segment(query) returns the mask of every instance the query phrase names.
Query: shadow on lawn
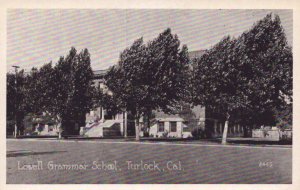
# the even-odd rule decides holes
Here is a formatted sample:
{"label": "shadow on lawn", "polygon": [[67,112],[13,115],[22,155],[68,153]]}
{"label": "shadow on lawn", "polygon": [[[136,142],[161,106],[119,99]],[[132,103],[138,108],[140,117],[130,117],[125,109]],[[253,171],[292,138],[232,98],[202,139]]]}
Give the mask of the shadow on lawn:
{"label": "shadow on lawn", "polygon": [[[168,142],[183,141],[195,141],[195,139],[189,138],[141,138],[140,141],[150,141],[155,142],[155,141],[159,142],[163,141],[164,142]],[[130,140],[134,140],[136,139],[132,139]]]}
{"label": "shadow on lawn", "polygon": [[[141,138],[140,142],[141,141],[148,142],[192,142],[204,144],[209,143],[217,144],[221,144],[222,139],[221,138],[201,139],[196,139],[188,138],[184,139],[180,138]],[[227,139],[227,143],[230,144],[257,145],[292,145],[292,141],[277,141],[258,139],[253,138],[251,139],[247,138],[243,139],[244,138],[241,138],[237,139]],[[133,140],[135,139],[130,139]]]}
{"label": "shadow on lawn", "polygon": [[55,151],[41,152],[37,152],[22,150],[18,150],[20,151],[7,151],[7,157],[20,157],[25,156],[38,155],[53,154],[68,152],[66,151]]}
{"label": "shadow on lawn", "polygon": [[292,145],[292,141],[276,141],[260,140],[261,141],[253,140],[229,140],[226,142],[234,144],[242,144],[259,145]]}

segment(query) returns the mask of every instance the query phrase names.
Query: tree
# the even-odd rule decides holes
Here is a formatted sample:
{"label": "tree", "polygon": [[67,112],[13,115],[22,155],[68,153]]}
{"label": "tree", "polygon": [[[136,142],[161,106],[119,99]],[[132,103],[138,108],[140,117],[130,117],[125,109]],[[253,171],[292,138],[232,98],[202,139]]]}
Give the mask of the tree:
{"label": "tree", "polygon": [[[184,44],[180,50],[180,42],[176,34],[172,36],[171,30],[167,29],[156,38],[148,43],[147,50],[148,59],[145,66],[145,70],[143,70],[144,81],[146,81],[146,85],[150,87],[147,99],[146,98],[145,104],[151,104],[149,110],[153,110],[160,109],[167,113],[180,109],[182,101],[186,101],[189,95],[188,86],[189,80],[188,82],[189,65],[188,48]],[[154,105],[151,103],[155,103]]]}
{"label": "tree", "polygon": [[59,124],[59,138],[61,138],[62,134],[66,127],[64,126],[66,125],[68,120],[71,120],[71,118],[68,113],[69,113],[67,109],[72,95],[71,93],[73,85],[72,82],[71,78],[72,64],[74,64],[76,55],[77,52],[75,48],[71,48],[71,49],[65,59],[63,56],[60,57],[57,63],[54,68],[54,72],[53,79],[51,80],[55,81],[53,86],[51,86],[51,87],[55,93],[55,95],[52,101],[52,105],[49,108],[51,113],[56,116],[57,121]]}
{"label": "tree", "polygon": [[54,71],[52,66],[52,62],[43,65],[40,69],[34,68],[31,69],[30,73],[26,76],[24,84],[24,100],[26,103],[27,107],[27,111],[28,113],[39,114],[43,112],[49,112],[49,110],[48,110],[51,105],[53,97],[55,96],[54,92],[52,88],[54,85],[54,77],[53,79]]}
{"label": "tree", "polygon": [[7,88],[7,119],[13,120],[15,115],[15,97],[14,99],[16,92],[15,79],[15,75],[11,74],[12,73],[7,73],[6,78],[7,76],[6,90]]}
{"label": "tree", "polygon": [[142,67],[145,55],[145,47],[142,39],[139,39],[133,43],[131,47],[126,49],[121,53],[120,58],[118,65],[111,68],[105,77],[108,88],[112,91],[113,95],[117,101],[118,108],[121,110],[130,111],[134,116],[137,121],[136,126],[136,139],[138,140],[139,138],[138,121],[141,115],[141,101],[143,100],[143,96],[145,96],[145,90],[142,85],[141,75]]}
{"label": "tree", "polygon": [[71,116],[73,119],[77,119],[80,123],[79,124],[80,126],[85,125],[85,114],[89,112],[92,106],[92,99],[94,91],[94,87],[92,86],[93,72],[91,68],[90,57],[90,55],[87,49],[85,49],[79,53],[75,60],[75,63],[72,65],[73,67],[71,74],[71,81],[73,85],[73,87],[71,93],[71,99],[69,107]]}
{"label": "tree", "polygon": [[[195,93],[197,96],[194,100],[194,104],[199,104],[218,112],[224,113],[225,123],[223,134],[222,143],[226,143],[228,124],[230,118],[243,120],[248,117],[254,120],[284,103],[286,98],[292,100],[292,54],[289,48],[278,16],[273,19],[271,13],[253,26],[250,30],[245,32],[237,39],[233,39],[226,37],[204,54],[200,60],[196,61],[194,84]],[[251,122],[260,123],[266,122],[264,117],[264,121],[260,120]]]}
{"label": "tree", "polygon": [[24,83],[25,79],[24,70],[22,70],[15,74],[13,74],[7,73],[7,84],[6,82],[7,88],[6,86],[7,92],[7,120],[13,122],[8,122],[8,124],[7,129],[9,133],[11,130],[11,126],[15,124],[18,126],[18,131],[19,133],[23,131],[23,127],[22,122],[24,118],[27,111],[28,106],[24,100],[25,93],[24,92]]}
{"label": "tree", "polygon": [[92,85],[93,72],[92,72],[90,60],[90,55],[87,49],[82,50],[79,54],[76,49],[72,47],[66,58],[60,57],[57,64],[53,67],[51,62],[44,65],[39,69],[33,67],[29,74],[25,76],[22,70],[18,75],[17,89],[15,86],[15,75],[7,74],[7,107],[8,113],[7,117],[10,118],[17,114],[17,121],[21,123],[22,119],[27,114],[40,115],[40,113],[46,113],[56,118],[56,122],[60,124],[65,134],[76,134],[77,132],[72,124],[74,121],[81,126],[85,124],[85,114],[89,111],[93,103],[92,99],[95,88]]}
{"label": "tree", "polygon": [[[242,64],[242,69],[245,77],[252,85],[248,85],[248,91],[252,93],[248,96],[250,101],[252,102],[251,107],[253,117],[258,118],[257,123],[259,125],[275,125],[277,118],[275,113],[277,109],[281,109],[282,106],[287,105],[286,102],[292,103],[292,66],[293,62],[292,49],[288,45],[284,31],[281,25],[279,16],[275,15],[272,19],[272,14],[268,14],[266,17],[259,21],[248,31],[243,33],[240,38],[239,55],[240,55],[239,59]],[[261,117],[259,116],[268,116],[269,120]]]}
{"label": "tree", "polygon": [[90,55],[87,49],[85,49],[78,54],[75,48],[72,48],[66,58],[62,57],[61,56],[58,62],[54,68],[54,73],[51,80],[56,82],[53,83],[52,90],[55,94],[53,97],[52,104],[49,108],[49,112],[57,116],[57,119],[60,120],[61,126],[65,134],[76,134],[79,130],[74,130],[74,126],[72,124],[75,120],[80,125],[84,125],[85,119],[85,114],[89,111],[92,106],[93,89],[92,84],[93,73],[91,68],[90,59]]}
{"label": "tree", "polygon": [[116,100],[117,102],[116,96],[113,96],[109,90],[98,87],[99,88],[94,88],[93,97],[93,108],[101,107],[106,110],[109,115],[115,115],[122,112],[117,105]]}
{"label": "tree", "polygon": [[136,130],[136,140],[139,140],[139,133],[140,129],[139,124],[139,119],[143,116],[149,118],[151,111],[160,109],[166,112],[170,112],[177,108],[179,108],[180,102],[185,94],[187,81],[185,73],[187,72],[188,66],[187,48],[185,45],[180,51],[180,42],[177,36],[172,34],[170,29],[167,29],[156,38],[145,45],[142,38],[137,40],[128,48],[127,48],[121,53],[118,65],[112,67],[105,76],[106,84],[111,91],[117,104],[117,107],[121,110],[130,112],[134,117],[136,122],[135,126]]}
{"label": "tree", "polygon": [[229,37],[226,37],[217,44],[212,48],[205,53],[198,61],[196,65],[195,72],[194,87],[196,96],[193,100],[196,105],[201,105],[215,112],[222,112],[224,117],[225,123],[222,143],[223,142],[226,141],[229,119],[232,117],[242,109],[245,109],[248,102],[243,90],[245,83],[239,79],[241,74],[236,65],[238,63],[234,56],[234,49],[237,42]]}

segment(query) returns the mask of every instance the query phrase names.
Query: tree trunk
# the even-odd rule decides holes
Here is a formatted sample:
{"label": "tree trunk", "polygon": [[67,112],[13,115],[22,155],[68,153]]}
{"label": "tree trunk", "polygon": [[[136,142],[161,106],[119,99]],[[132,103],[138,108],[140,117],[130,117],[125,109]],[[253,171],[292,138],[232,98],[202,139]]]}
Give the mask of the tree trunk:
{"label": "tree trunk", "polygon": [[62,120],[58,115],[56,118],[56,122],[59,123],[56,125],[58,125],[57,129],[58,127],[58,139],[62,139],[62,134],[63,130],[62,125]]}
{"label": "tree trunk", "polygon": [[147,113],[147,121],[146,119],[147,123],[147,129],[149,130],[151,126],[150,123],[151,113],[153,112],[149,111]]}
{"label": "tree trunk", "polygon": [[227,142],[227,136],[228,130],[228,126],[230,115],[227,113],[225,124],[223,132],[222,140],[222,144],[225,145]]}
{"label": "tree trunk", "polygon": [[17,138],[18,132],[18,126],[17,117],[17,113],[15,113],[15,119],[14,132],[14,138]]}
{"label": "tree trunk", "polygon": [[62,133],[63,131],[61,123],[59,123],[58,126],[58,139],[62,139]]}
{"label": "tree trunk", "polygon": [[136,141],[139,141],[140,139],[140,134],[139,136],[140,131],[139,122],[139,117],[137,117],[135,123],[135,127]]}
{"label": "tree trunk", "polygon": [[15,123],[14,127],[15,125],[14,130],[14,138],[17,138],[17,134],[18,130],[17,128],[17,124]]}
{"label": "tree trunk", "polygon": [[127,138],[127,112],[123,112],[123,124],[124,130],[123,128],[124,132],[124,137]]}

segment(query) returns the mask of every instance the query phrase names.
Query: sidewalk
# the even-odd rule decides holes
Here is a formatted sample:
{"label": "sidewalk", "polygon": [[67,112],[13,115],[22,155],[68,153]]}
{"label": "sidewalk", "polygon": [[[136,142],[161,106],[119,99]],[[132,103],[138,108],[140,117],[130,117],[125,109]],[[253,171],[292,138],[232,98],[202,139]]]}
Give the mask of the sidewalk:
{"label": "sidewalk", "polygon": [[[10,138],[6,139],[19,140],[45,141],[43,140],[64,142],[68,141],[79,142],[106,142],[108,143],[110,142],[131,143],[133,142],[140,143],[167,144],[183,144],[187,145],[189,144],[194,145],[198,144],[207,145],[221,145],[222,138],[204,139],[188,139],[166,138],[156,138],[142,137],[139,142],[135,140],[135,137],[129,137],[125,138],[123,137],[101,138],[91,138],[74,136],[63,139],[57,139],[57,137],[46,137],[40,138],[42,137],[34,138],[36,137],[16,138],[18,139]],[[292,148],[291,142],[287,143],[288,142],[281,142],[263,138],[244,138],[239,137],[235,138],[227,138],[227,145],[236,146],[246,146],[269,147],[277,147]]]}
{"label": "sidewalk", "polygon": [[[246,146],[259,146],[261,147],[268,146],[292,148],[292,142],[284,142],[276,141],[264,138],[244,138],[238,137],[236,138],[227,138],[227,145]],[[167,140],[161,139],[157,140],[153,139],[141,139],[141,141],[148,142],[160,142],[171,143],[190,144],[221,144],[222,140],[221,138],[214,138],[210,139],[196,139],[198,140],[192,139],[165,139]]]}

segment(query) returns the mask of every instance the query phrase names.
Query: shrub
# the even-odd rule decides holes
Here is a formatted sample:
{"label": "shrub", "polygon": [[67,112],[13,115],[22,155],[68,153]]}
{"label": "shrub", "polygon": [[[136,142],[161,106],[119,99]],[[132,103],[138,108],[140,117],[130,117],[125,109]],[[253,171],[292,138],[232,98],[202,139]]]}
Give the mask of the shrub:
{"label": "shrub", "polygon": [[169,132],[168,131],[164,131],[166,132],[163,132],[162,137],[168,137]]}
{"label": "shrub", "polygon": [[199,128],[195,128],[191,131],[192,137],[192,138],[197,139],[204,138],[204,133],[203,129]]}
{"label": "shrub", "polygon": [[144,137],[149,137],[149,132],[148,131],[144,131]]}

